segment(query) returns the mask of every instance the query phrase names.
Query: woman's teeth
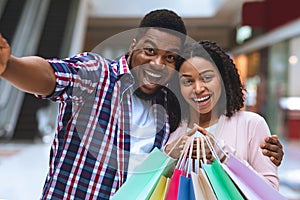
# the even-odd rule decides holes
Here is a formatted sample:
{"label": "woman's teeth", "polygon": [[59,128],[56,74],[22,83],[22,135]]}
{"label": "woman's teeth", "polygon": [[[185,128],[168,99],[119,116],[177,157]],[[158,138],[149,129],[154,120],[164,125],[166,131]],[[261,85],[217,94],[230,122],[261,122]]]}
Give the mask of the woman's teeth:
{"label": "woman's teeth", "polygon": [[210,98],[210,96],[205,96],[207,97],[198,98],[194,98],[192,99],[196,102],[202,102]]}

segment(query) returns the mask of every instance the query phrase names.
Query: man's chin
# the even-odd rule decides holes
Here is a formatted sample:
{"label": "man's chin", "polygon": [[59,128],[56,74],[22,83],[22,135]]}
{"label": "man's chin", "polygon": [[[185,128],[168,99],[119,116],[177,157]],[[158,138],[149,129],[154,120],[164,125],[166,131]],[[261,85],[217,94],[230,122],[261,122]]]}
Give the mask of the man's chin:
{"label": "man's chin", "polygon": [[160,90],[161,86],[157,86],[156,88],[153,88],[153,92],[151,93],[150,91],[146,91],[146,89],[144,88],[140,88],[142,87],[137,88],[134,92],[135,95],[140,98],[146,100],[150,100],[155,98]]}

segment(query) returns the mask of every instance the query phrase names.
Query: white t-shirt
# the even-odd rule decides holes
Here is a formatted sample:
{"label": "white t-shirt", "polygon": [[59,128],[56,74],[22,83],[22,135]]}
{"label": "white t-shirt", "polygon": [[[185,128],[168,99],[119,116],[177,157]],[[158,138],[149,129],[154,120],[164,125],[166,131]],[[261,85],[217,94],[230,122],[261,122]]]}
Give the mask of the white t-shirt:
{"label": "white t-shirt", "polygon": [[153,146],[155,140],[156,132],[156,120],[154,116],[154,112],[151,106],[151,101],[143,100],[134,95],[133,94],[132,101],[132,119],[130,133],[130,153],[128,171],[128,176],[130,176],[136,166],[137,166],[146,158]]}

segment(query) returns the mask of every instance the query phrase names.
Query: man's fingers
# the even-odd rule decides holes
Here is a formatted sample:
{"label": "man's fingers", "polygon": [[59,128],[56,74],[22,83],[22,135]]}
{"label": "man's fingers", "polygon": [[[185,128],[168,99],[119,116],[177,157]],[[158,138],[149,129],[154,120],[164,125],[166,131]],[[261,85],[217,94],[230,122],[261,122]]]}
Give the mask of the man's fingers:
{"label": "man's fingers", "polygon": [[281,143],[280,143],[277,135],[273,135],[269,137],[267,137],[265,138],[265,142],[271,144],[277,145],[278,147],[282,148],[282,147]]}
{"label": "man's fingers", "polygon": [[278,139],[279,138],[278,135],[272,135],[271,138]]}
{"label": "man's fingers", "polygon": [[273,157],[270,157],[270,160],[277,166],[279,166],[281,164],[281,160],[277,159]]}
{"label": "man's fingers", "polygon": [[1,48],[9,46],[8,45],[8,44],[6,39],[2,37],[1,32],[0,35],[0,46]]}
{"label": "man's fingers", "polygon": [[280,149],[277,145],[269,144],[263,144],[261,145],[262,149],[264,149],[278,153],[280,150]]}
{"label": "man's fingers", "polygon": [[265,149],[262,151],[264,155],[270,157],[270,159],[274,164],[278,166],[279,164],[280,166],[281,161],[281,157],[283,156],[278,153],[270,151],[266,149]]}

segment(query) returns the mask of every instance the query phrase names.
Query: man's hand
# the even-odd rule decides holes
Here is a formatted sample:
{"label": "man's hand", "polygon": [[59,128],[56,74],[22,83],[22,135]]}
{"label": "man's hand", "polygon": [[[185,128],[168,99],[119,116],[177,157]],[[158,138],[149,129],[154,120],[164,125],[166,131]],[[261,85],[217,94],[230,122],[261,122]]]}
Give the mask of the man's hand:
{"label": "man's hand", "polygon": [[261,144],[260,146],[264,155],[270,157],[270,160],[277,166],[279,166],[280,165],[283,158],[284,153],[283,151],[283,147],[278,139],[278,136],[276,135],[272,135],[272,136],[265,138],[265,143]]}
{"label": "man's hand", "polygon": [[8,61],[10,57],[11,53],[11,49],[7,41],[3,38],[1,34],[0,35],[0,77],[3,74],[6,69]]}

